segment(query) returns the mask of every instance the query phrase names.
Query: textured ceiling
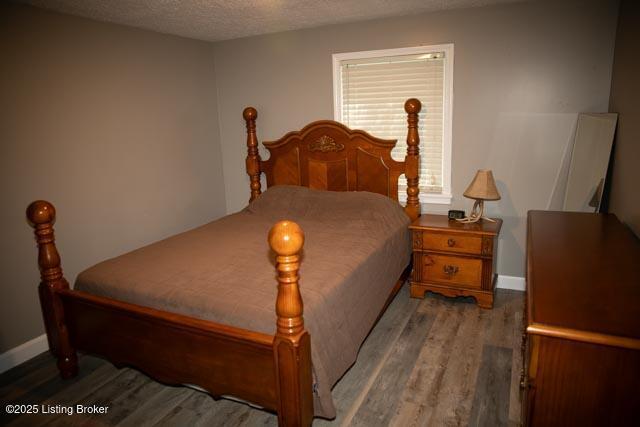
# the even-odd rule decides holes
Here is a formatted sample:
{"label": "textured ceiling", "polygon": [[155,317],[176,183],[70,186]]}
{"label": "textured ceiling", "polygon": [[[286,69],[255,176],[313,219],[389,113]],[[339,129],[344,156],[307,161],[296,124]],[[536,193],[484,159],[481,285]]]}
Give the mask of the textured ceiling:
{"label": "textured ceiling", "polygon": [[202,40],[215,41],[297,29],[315,27],[330,24],[351,22],[384,17],[405,15],[439,10],[482,6],[491,4],[515,2],[520,0],[109,0],[22,0],[23,3],[78,16]]}

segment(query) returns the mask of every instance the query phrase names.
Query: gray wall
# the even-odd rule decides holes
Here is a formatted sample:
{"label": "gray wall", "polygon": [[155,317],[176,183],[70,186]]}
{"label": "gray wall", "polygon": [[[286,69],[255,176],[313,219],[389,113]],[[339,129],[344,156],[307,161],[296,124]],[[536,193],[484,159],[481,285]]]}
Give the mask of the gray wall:
{"label": "gray wall", "polygon": [[640,5],[637,1],[625,0],[621,4],[619,21],[616,41],[610,104],[610,111],[619,113],[618,125],[613,153],[613,169],[611,175],[609,207],[609,211],[614,213],[634,231],[636,235],[640,236],[640,169],[638,165],[640,158],[640,103],[638,99],[640,92],[640,58],[638,54],[638,43],[640,39]]}
{"label": "gray wall", "polygon": [[32,231],[25,221],[24,212],[29,201],[40,198],[52,201],[58,209],[57,238],[66,277],[72,282],[79,271],[99,261],[206,222],[225,213],[225,200],[218,132],[214,66],[211,44],[47,12],[33,8],[7,5],[0,5],[0,51],[3,59],[0,68],[0,180],[2,187],[2,208],[0,212],[1,255],[0,314],[0,353],[44,333],[37,296],[38,278],[35,247]]}
{"label": "gray wall", "polygon": [[[227,211],[237,211],[245,205],[249,194],[248,180],[244,172],[245,138],[241,112],[246,105],[258,108],[258,135],[261,140],[273,139],[312,120],[333,117],[331,54],[335,53],[445,43],[455,43],[452,187],[455,198],[451,207],[470,209],[472,202],[460,197],[478,168],[492,168],[503,197],[501,201],[488,203],[490,213],[505,220],[499,244],[498,273],[524,277],[525,232],[526,212],[531,209],[544,209],[552,205],[552,195],[567,146],[573,135],[577,112],[607,112],[618,2],[606,0],[584,1],[539,1],[480,8],[465,9],[302,30],[215,43],[216,75]],[[428,210],[441,211],[450,207],[433,205]]]}

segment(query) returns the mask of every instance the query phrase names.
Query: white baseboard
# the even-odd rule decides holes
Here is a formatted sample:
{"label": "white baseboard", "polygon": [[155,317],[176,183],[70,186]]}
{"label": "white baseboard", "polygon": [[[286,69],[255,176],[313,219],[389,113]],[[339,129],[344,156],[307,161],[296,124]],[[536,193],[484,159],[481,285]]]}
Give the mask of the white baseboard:
{"label": "white baseboard", "polygon": [[526,287],[525,277],[510,276],[504,275],[498,275],[496,284],[496,288],[505,289],[515,290],[520,291],[525,291]]}
{"label": "white baseboard", "polygon": [[0,374],[36,356],[48,350],[47,334],[43,334],[0,355]]}

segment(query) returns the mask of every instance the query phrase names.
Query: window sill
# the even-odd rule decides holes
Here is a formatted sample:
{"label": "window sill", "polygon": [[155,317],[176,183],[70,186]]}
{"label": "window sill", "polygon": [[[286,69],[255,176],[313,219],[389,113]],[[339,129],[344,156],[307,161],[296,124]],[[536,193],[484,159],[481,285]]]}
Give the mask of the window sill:
{"label": "window sill", "polygon": [[450,205],[452,200],[452,195],[443,193],[441,194],[419,194],[421,204],[443,204]]}
{"label": "window sill", "polygon": [[[421,205],[429,205],[433,204],[446,205],[451,205],[452,195],[444,193],[439,194],[427,193],[420,193],[419,197]],[[406,196],[404,197],[400,197],[399,200],[402,204],[406,204]]]}

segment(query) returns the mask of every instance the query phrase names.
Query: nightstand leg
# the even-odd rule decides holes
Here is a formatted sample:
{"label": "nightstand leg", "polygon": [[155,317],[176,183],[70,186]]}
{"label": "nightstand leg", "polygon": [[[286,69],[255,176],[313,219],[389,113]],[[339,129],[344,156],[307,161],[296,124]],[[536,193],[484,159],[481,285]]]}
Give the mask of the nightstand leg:
{"label": "nightstand leg", "polygon": [[425,289],[419,285],[412,283],[410,283],[410,297],[415,298],[424,299],[426,293],[426,289]]}
{"label": "nightstand leg", "polygon": [[493,295],[481,294],[476,294],[475,296],[477,303],[477,304],[480,308],[487,309],[492,309],[493,307]]}

